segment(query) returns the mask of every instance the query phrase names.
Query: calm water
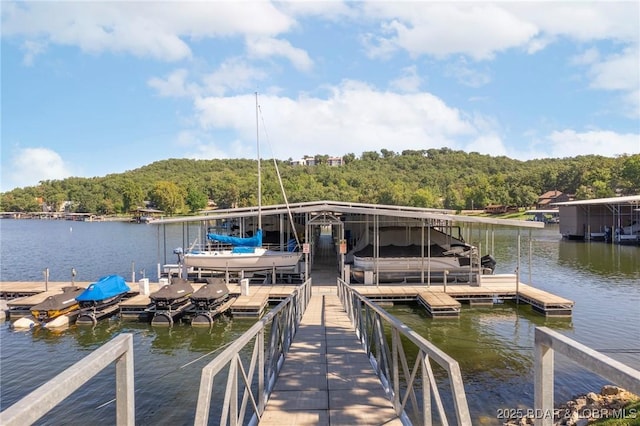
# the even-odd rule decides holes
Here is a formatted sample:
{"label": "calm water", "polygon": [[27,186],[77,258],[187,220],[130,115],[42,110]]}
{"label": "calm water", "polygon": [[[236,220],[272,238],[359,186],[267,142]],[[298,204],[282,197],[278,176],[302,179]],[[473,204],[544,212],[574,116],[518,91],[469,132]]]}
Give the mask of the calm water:
{"label": "calm water", "polygon": [[[548,320],[532,312],[530,307],[507,304],[490,308],[465,308],[458,320],[430,320],[419,306],[395,306],[389,311],[459,361],[474,424],[499,424],[495,413],[502,408],[531,408],[533,404],[533,333],[536,326],[550,327],[635,368],[640,368],[640,248],[561,241],[556,226],[532,232],[533,254],[529,263],[528,231],[522,232],[520,269],[521,281],[531,284],[576,301],[573,318]],[[193,424],[201,368],[215,355],[215,351],[248,329],[253,321],[223,318],[211,329],[195,329],[179,323],[171,329],[152,327],[148,324],[107,320],[92,328],[74,326],[57,334],[46,329],[23,332],[13,331],[6,322],[0,327],[0,408],[4,409],[121,332],[133,332],[135,351],[136,418],[139,425]],[[81,222],[1,220],[0,225],[0,279],[4,281],[42,281],[44,268],[49,268],[51,281],[71,280],[71,268],[76,268],[76,281],[94,281],[101,276],[116,273],[130,280],[133,270],[138,280],[143,274],[155,281],[158,263],[175,262],[173,248],[188,245],[182,239],[182,226],[161,227],[116,222],[86,223]],[[73,395],[38,424],[55,425],[111,425],[115,418],[115,406],[109,402],[115,395],[114,369],[110,368]],[[599,389],[606,382],[557,355],[556,402],[564,401],[577,394]],[[516,230],[500,228],[495,234],[497,273],[513,273],[518,265]],[[484,242],[484,234],[470,239]]]}

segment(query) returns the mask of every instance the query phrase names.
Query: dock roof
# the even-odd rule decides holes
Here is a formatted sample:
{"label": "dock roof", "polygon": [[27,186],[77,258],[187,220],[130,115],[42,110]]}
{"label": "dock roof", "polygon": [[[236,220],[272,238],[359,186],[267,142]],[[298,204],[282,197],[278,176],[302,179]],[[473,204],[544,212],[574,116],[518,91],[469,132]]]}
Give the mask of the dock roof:
{"label": "dock roof", "polygon": [[552,205],[559,206],[587,205],[614,205],[640,205],[640,195],[633,195],[631,196],[627,196],[604,198],[572,201],[552,203]]}
{"label": "dock roof", "polygon": [[[530,221],[458,215],[452,210],[424,208],[404,206],[355,203],[332,201],[315,201],[311,202],[291,203],[287,208],[286,204],[262,206],[260,211],[263,216],[283,214],[316,213],[316,214],[329,213],[352,214],[372,215],[418,219],[430,219],[450,221],[455,222],[510,226],[528,228],[543,228],[545,223]],[[257,216],[260,209],[256,206],[243,208],[215,210],[203,215],[166,218],[154,221],[153,224],[159,224],[178,223]]]}

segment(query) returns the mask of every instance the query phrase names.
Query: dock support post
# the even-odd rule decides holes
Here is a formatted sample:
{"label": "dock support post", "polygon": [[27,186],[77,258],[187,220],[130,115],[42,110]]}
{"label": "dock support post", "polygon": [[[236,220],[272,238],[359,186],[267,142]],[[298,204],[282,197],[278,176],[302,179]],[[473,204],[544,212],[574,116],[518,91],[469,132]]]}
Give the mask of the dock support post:
{"label": "dock support post", "polygon": [[49,273],[49,268],[45,268],[44,272],[45,286],[45,292],[48,291]]}

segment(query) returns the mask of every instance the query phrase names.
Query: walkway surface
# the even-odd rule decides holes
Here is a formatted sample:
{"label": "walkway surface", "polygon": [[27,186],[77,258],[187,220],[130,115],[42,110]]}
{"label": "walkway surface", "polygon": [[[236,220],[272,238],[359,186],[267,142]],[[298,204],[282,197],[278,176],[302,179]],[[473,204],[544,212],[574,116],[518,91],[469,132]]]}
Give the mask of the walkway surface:
{"label": "walkway surface", "polygon": [[260,426],[277,425],[402,425],[385,395],[380,380],[376,375],[363,348],[359,343],[349,319],[336,294],[336,287],[314,287],[312,296],[303,318],[260,422]]}

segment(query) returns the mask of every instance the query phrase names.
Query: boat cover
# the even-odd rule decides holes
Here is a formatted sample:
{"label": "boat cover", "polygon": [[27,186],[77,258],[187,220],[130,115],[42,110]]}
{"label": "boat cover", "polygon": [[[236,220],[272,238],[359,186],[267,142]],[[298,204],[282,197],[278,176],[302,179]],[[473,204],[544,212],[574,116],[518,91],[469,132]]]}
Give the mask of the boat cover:
{"label": "boat cover", "polygon": [[63,292],[49,297],[39,304],[32,307],[30,311],[43,311],[60,310],[70,306],[77,305],[77,301],[76,298],[85,290],[81,287],[73,286],[62,287]]}
{"label": "boat cover", "polygon": [[258,229],[255,235],[251,237],[244,238],[210,233],[207,234],[207,238],[211,240],[216,241],[227,244],[230,244],[237,247],[262,247],[262,230]]}
{"label": "boat cover", "polygon": [[207,278],[207,284],[203,286],[198,290],[192,294],[191,299],[222,299],[227,297],[229,293],[229,290],[226,284],[226,281],[222,278]]}
{"label": "boat cover", "polygon": [[123,294],[130,290],[123,277],[116,275],[109,275],[101,278],[96,282],[89,285],[87,289],[76,298],[77,301],[82,302],[99,301]]}
{"label": "boat cover", "polygon": [[181,299],[186,297],[193,293],[194,290],[189,281],[181,278],[177,278],[173,277],[169,285],[164,285],[157,291],[149,295],[150,299],[155,302],[159,300],[170,301]]}

